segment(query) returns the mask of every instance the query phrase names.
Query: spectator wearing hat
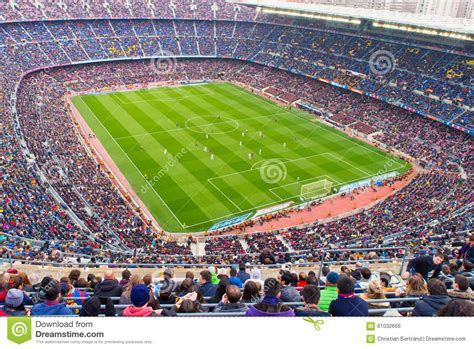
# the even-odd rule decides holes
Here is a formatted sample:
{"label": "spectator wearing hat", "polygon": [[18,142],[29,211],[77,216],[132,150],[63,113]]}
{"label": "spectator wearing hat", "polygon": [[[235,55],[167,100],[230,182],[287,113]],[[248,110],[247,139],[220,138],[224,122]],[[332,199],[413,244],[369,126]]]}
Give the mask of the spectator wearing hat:
{"label": "spectator wearing hat", "polygon": [[306,285],[301,292],[302,299],[304,303],[304,307],[302,307],[295,309],[295,316],[300,316],[323,317],[332,316],[327,312],[322,311],[318,306],[320,299],[320,288],[316,285]]}
{"label": "spectator wearing hat", "polygon": [[4,316],[30,316],[30,309],[26,308],[24,303],[24,299],[23,292],[18,289],[13,288],[8,291],[3,309],[3,311],[6,315]]}
{"label": "spectator wearing hat", "polygon": [[218,286],[213,284],[212,281],[212,275],[210,271],[208,270],[204,270],[200,272],[200,276],[199,281],[200,285],[199,289],[203,297],[214,297]]}
{"label": "spectator wearing hat", "polygon": [[85,300],[79,312],[79,316],[96,317],[102,314],[106,316],[115,316],[116,314],[115,307],[111,298],[107,298],[105,306],[105,311],[102,311],[101,306],[101,298],[93,296]]}
{"label": "spectator wearing hat", "polygon": [[413,310],[412,316],[433,316],[442,308],[448,303],[450,299],[447,292],[446,285],[441,281],[437,279],[430,279],[427,284],[428,292],[428,296],[424,296],[421,300],[417,301]]}
{"label": "spectator wearing hat", "polygon": [[280,284],[277,279],[273,278],[269,278],[265,280],[264,285],[265,295],[262,301],[249,308],[247,312],[246,311],[246,316],[269,316],[273,317],[275,316],[288,317],[295,316],[293,309],[289,308],[287,305],[283,304],[280,298],[281,294],[281,288]]}
{"label": "spectator wearing hat", "polygon": [[224,313],[246,312],[248,309],[247,305],[241,302],[241,292],[239,287],[235,285],[229,285],[226,287],[226,291],[221,300],[215,308],[213,312]]}
{"label": "spectator wearing hat", "polygon": [[368,310],[369,308],[367,302],[355,295],[355,283],[350,277],[346,276],[341,276],[337,282],[338,297],[330,303],[329,309],[329,313],[333,316],[344,316],[348,317],[355,316],[368,316]]}
{"label": "spectator wearing hat", "polygon": [[252,271],[252,273],[251,278],[247,280],[244,284],[250,281],[252,281],[259,285],[259,289],[263,289],[263,285],[264,283],[261,276],[261,272],[258,268],[254,268]]}
{"label": "spectator wearing hat", "polygon": [[73,315],[73,312],[63,303],[59,303],[60,291],[61,293],[60,283],[56,280],[50,277],[45,277],[42,281],[40,285],[40,293],[43,298],[44,296],[44,302],[34,305],[31,310],[31,316],[58,316]]}
{"label": "spectator wearing hat", "polygon": [[151,298],[149,289],[146,285],[142,284],[138,284],[132,288],[130,298],[132,303],[133,304],[123,310],[122,316],[129,317],[144,317],[166,315],[161,313],[163,313],[163,309],[155,310],[149,304]]}
{"label": "spectator wearing hat", "polygon": [[329,272],[326,277],[325,289],[321,290],[321,295],[319,303],[319,308],[323,311],[328,311],[330,303],[337,298],[337,287],[336,287],[339,276],[336,272]]}

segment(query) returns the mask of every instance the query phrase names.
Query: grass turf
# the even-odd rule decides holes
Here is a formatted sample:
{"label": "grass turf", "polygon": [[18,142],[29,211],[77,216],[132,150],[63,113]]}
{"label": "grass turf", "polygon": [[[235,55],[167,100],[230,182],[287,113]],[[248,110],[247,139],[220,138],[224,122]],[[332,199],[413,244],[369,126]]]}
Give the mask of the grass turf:
{"label": "grass turf", "polygon": [[305,112],[284,108],[234,85],[225,83],[160,88],[116,93],[86,95],[73,97],[72,101],[127,179],[163,229],[173,232],[190,232],[207,230],[213,223],[288,201],[298,201],[302,185],[327,179],[336,187],[380,174],[395,171],[402,173],[409,169],[410,164],[324,125]]}

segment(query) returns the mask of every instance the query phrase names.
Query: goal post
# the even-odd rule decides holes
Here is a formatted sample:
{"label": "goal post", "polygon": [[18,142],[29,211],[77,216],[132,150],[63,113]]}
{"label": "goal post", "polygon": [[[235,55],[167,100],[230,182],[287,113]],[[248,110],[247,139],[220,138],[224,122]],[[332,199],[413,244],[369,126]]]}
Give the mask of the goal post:
{"label": "goal post", "polygon": [[325,179],[301,185],[301,192],[300,196],[306,200],[313,199],[325,196],[331,192],[333,185],[331,181]]}

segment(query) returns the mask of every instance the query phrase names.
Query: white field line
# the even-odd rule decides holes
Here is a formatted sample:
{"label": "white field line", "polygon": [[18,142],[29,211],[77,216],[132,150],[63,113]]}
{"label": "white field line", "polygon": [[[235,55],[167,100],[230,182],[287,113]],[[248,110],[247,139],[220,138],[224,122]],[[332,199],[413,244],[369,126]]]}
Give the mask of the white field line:
{"label": "white field line", "polygon": [[[186,225],[186,229],[196,226],[234,216],[238,214],[263,208],[289,200],[289,198],[284,198],[279,201],[268,203],[245,210],[240,209],[237,205],[212,182],[212,180],[226,177],[246,172],[252,171],[257,168],[251,168],[251,169],[211,178],[207,180],[235,206],[241,211],[235,212],[219,217],[204,221],[191,225]],[[284,162],[292,162],[313,157],[320,156],[328,154],[337,160],[345,162],[350,166],[359,171],[365,173],[368,177],[362,177],[341,183],[328,175],[317,176],[313,178],[326,177],[340,185],[344,185],[373,177],[376,174],[371,174],[345,161],[340,159],[331,153],[326,152],[296,159],[283,161]],[[81,95],[81,102],[86,105],[88,109],[119,147],[138,172],[143,175],[130,158],[116,141],[118,139],[123,139],[132,137],[143,136],[159,133],[164,133],[182,130],[181,128],[161,131],[139,135],[133,135],[125,137],[114,138],[107,129],[91,110],[87,104],[83,101]],[[279,113],[241,119],[239,120],[248,120],[290,114],[300,119],[308,121],[316,129],[325,129],[322,123],[318,122],[315,123],[311,120],[298,115],[291,111],[284,110],[283,112]],[[351,142],[370,151],[383,158],[385,156],[373,150],[369,147],[354,141],[349,135],[347,138],[340,134],[336,129],[332,134]],[[181,226],[184,229],[183,225],[166,203],[152,186],[154,192]],[[405,167],[401,165],[396,168],[393,168],[386,172],[387,173]],[[277,194],[272,191],[280,187],[276,187],[269,190],[272,194],[280,198],[282,198]],[[193,96],[188,96],[184,97],[179,97],[171,100],[177,100],[189,98]],[[137,102],[131,101],[122,104],[133,104]],[[217,93],[210,93],[205,95],[212,95]],[[139,102],[145,102],[150,100],[143,100]],[[296,182],[285,185],[286,186],[294,184]],[[209,126],[215,124],[210,124],[202,126]],[[198,97],[201,95],[193,95]],[[260,161],[264,162],[265,160]]]}
{"label": "white field line", "polygon": [[[148,182],[145,178],[144,176],[135,164],[128,155],[123,149],[114,137],[110,134],[109,130],[105,127],[95,114],[90,108],[82,99],[82,97],[80,97],[81,102],[85,105],[93,117],[99,122],[102,127],[107,133],[109,136],[116,144],[130,162],[135,168],[138,173],[143,177],[144,181],[148,184]],[[172,214],[176,221],[180,224],[183,229],[185,229],[185,228],[181,222],[176,216],[166,203],[157,192],[153,186],[150,186],[153,191],[156,195],[163,203],[167,208],[170,213]]]}
{"label": "white field line", "polygon": [[[260,209],[260,208],[264,208],[288,201],[292,197],[287,197],[289,198],[284,198],[278,201],[275,201],[258,206],[248,209],[226,215],[191,225],[188,225],[185,227],[190,228],[196,226],[202,225],[202,224],[216,221],[235,216],[242,213]],[[353,183],[370,178],[377,174],[374,174],[367,177],[362,177],[353,179],[349,181],[344,182],[340,182],[337,184],[341,186],[343,185]],[[388,173],[404,167],[402,164],[400,167],[394,168],[389,171],[384,173]],[[210,180],[221,177],[210,178]],[[277,196],[279,195],[274,194]],[[297,196],[299,195],[294,195]]]}
{"label": "white field line", "polygon": [[[250,168],[250,169],[237,172],[233,172],[233,173],[215,177],[210,178],[211,180],[223,178],[231,176],[256,170],[260,170],[263,168],[262,167],[258,167],[252,168],[254,167]],[[282,158],[278,159],[279,160],[284,160],[286,161],[281,161],[283,164],[297,161],[311,158],[313,157],[322,156],[326,154],[331,154],[326,152],[324,153],[316,154],[308,156],[290,160]],[[274,159],[265,159],[256,163],[256,164],[270,160],[276,160]],[[267,166],[263,167],[264,169]],[[272,165],[267,165],[270,166]]]}
{"label": "white field line", "polygon": [[[153,135],[157,134],[174,132],[179,131],[185,131],[185,128],[176,128],[172,129],[146,133],[140,134],[121,137],[115,138],[118,140],[132,138],[137,137],[141,137],[149,135]],[[236,120],[230,119],[236,122],[248,120],[256,120],[262,118],[267,118],[287,114],[283,112],[276,114],[262,115],[254,117],[250,117]],[[197,127],[216,126],[220,124],[225,124],[231,121],[226,121],[228,122],[212,123],[190,127]],[[203,117],[201,118],[212,117],[218,117],[214,114],[210,114],[208,115],[196,115],[192,118],[196,118]],[[192,132],[196,131],[190,130],[189,126],[186,125],[186,129],[188,129]],[[219,134],[226,133],[231,133],[229,132],[222,132]],[[222,118],[231,118],[226,116]],[[216,134],[215,132],[210,134]]]}
{"label": "white field line", "polygon": [[358,171],[365,174],[366,175],[370,176],[372,175],[368,172],[356,166],[355,166],[347,161],[331,153],[330,152],[330,156],[334,158],[338,161],[340,161],[344,163]]}
{"label": "white field line", "polygon": [[243,211],[238,205],[234,203],[234,201],[229,198],[226,194],[215,185],[214,185],[210,179],[208,179],[208,182],[224,196],[230,202],[241,212],[243,212]]}

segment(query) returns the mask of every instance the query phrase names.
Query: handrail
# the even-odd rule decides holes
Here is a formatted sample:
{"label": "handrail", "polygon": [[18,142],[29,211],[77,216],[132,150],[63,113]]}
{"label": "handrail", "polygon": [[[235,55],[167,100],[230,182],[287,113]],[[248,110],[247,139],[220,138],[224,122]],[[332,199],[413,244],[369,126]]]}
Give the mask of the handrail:
{"label": "handrail", "polygon": [[[8,258],[0,257],[0,261],[5,260],[12,268],[15,263],[40,266],[43,268],[47,266],[56,267],[75,267],[84,269],[105,267],[110,268],[123,268],[127,269],[146,268],[155,268],[159,269],[164,268],[177,268],[181,267],[202,268],[207,268],[211,266],[232,268],[236,264],[208,263],[136,263],[132,264],[126,263],[104,262],[85,263],[69,262],[61,262],[31,260],[17,259],[6,256]],[[393,257],[395,258],[361,259],[357,260],[325,261],[324,264],[344,264],[367,263],[394,263],[400,261],[402,262],[402,269],[404,264],[409,258],[403,258]],[[255,267],[269,269],[279,268],[287,263],[263,264],[253,263],[248,267]],[[323,264],[322,261],[298,263],[290,263],[294,267],[314,267]],[[321,273],[317,276],[320,277]]]}

